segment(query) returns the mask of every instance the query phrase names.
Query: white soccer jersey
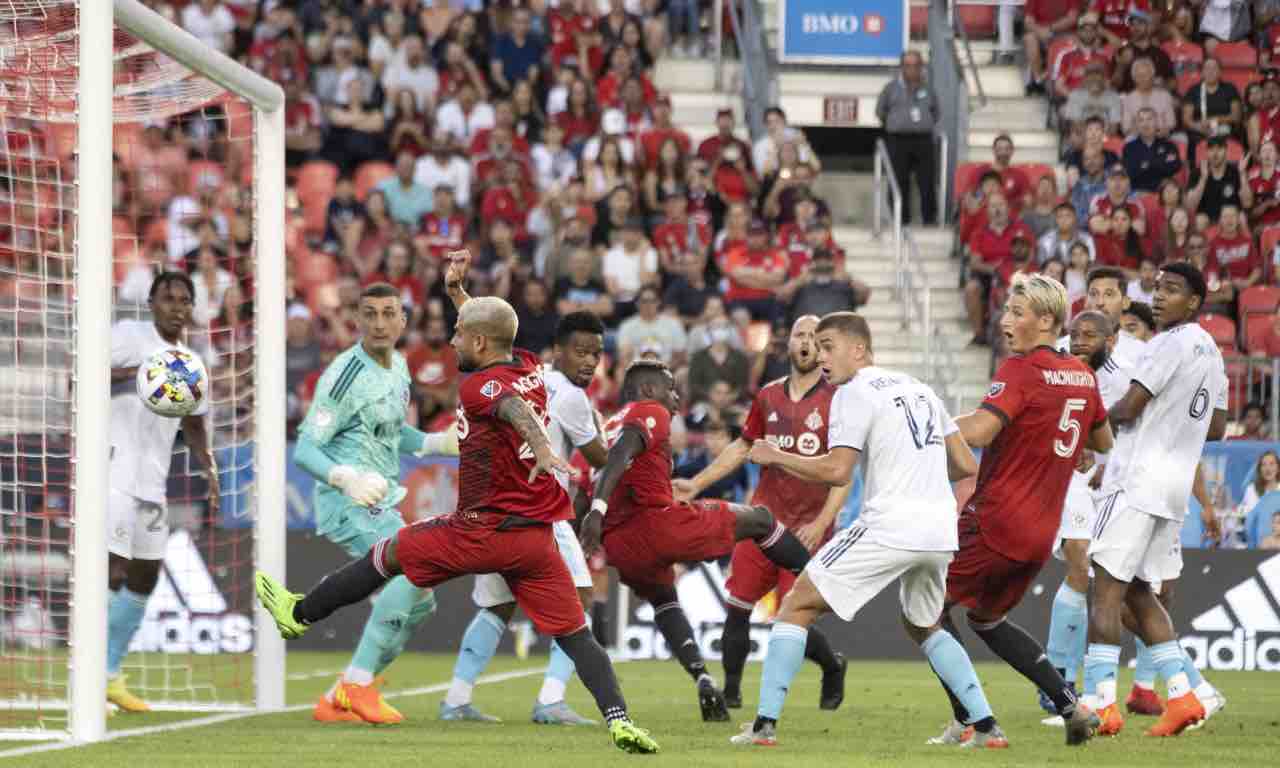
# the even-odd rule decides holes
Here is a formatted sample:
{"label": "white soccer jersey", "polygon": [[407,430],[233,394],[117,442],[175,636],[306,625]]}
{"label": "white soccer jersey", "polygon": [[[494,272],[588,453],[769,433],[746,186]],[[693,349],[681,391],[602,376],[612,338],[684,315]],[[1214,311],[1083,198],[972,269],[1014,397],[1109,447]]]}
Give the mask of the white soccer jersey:
{"label": "white soccer jersey", "polygon": [[[543,368],[543,378],[547,392],[548,412],[550,423],[547,429],[552,448],[558,456],[566,461],[570,460],[575,449],[592,441],[598,433],[592,407],[585,390],[572,383],[563,373],[548,365]],[[556,476],[563,488],[569,489],[569,475],[557,471]]]}
{"label": "white soccer jersey", "polygon": [[[1096,371],[1099,389],[1105,408],[1110,409],[1125,396],[1134,377],[1134,363],[1120,353],[1118,348],[1111,354],[1102,368]],[[1127,444],[1134,438],[1132,430],[1115,435],[1115,443],[1109,454],[1100,457],[1099,463],[1105,463],[1106,467],[1103,478],[1103,488],[1118,484],[1124,473],[1126,458],[1130,452]],[[1146,344],[1134,338],[1134,342]]]}
{"label": "white soccer jersey", "polygon": [[1227,408],[1227,379],[1221,354],[1212,337],[1196,323],[1190,322],[1160,333],[1147,344],[1146,353],[1133,372],[1132,379],[1148,390],[1152,397],[1138,421],[1130,427],[1131,439],[1116,458],[1125,462],[1121,483],[1129,505],[1157,517],[1180,520],[1185,516],[1189,496],[1214,410]]}
{"label": "white soccer jersey", "polygon": [[830,407],[829,448],[848,447],[861,451],[864,468],[864,501],[858,523],[866,528],[871,541],[888,548],[921,551],[954,551],[958,548],[956,503],[949,478],[944,438],[959,429],[932,389],[906,374],[869,366],[836,390]]}
{"label": "white soccer jersey", "polygon": [[[181,423],[180,419],[162,417],[150,411],[137,395],[135,378],[113,384],[109,425],[110,455],[110,485],[112,489],[149,502],[164,504],[166,499],[166,485],[174,442]],[[152,321],[124,320],[115,324],[111,331],[111,368],[136,367],[156,351],[165,348],[176,348],[195,354],[186,344],[166,342],[159,334]],[[205,415],[209,410],[207,395],[194,415]]]}

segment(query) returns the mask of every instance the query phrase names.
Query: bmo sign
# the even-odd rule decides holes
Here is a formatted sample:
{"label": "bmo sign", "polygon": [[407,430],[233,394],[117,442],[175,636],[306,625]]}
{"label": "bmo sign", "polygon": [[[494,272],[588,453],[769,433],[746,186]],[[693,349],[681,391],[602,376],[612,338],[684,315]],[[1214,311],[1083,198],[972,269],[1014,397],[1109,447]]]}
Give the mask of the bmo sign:
{"label": "bmo sign", "polygon": [[909,15],[908,0],[783,0],[780,4],[779,48],[781,61],[826,64],[895,64],[907,46],[909,30]]}

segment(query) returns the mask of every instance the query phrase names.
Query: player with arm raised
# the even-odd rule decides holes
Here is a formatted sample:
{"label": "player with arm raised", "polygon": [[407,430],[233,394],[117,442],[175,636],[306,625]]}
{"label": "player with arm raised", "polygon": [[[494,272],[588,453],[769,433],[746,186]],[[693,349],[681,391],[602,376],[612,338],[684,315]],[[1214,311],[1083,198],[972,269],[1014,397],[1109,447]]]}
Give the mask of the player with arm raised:
{"label": "player with arm raised", "polygon": [[[405,524],[396,506],[405,496],[405,490],[398,484],[401,455],[457,455],[457,438],[454,432],[427,435],[404,423],[412,383],[404,357],[394,349],[408,320],[397,289],[386,283],[375,283],[363,289],[359,301],[358,321],[362,339],[333,359],[318,382],[317,395],[300,429],[293,461],[318,480],[314,491],[317,531],[355,558],[365,555],[381,540],[396,533]],[[435,611],[435,596],[402,577],[391,580],[375,600],[351,663],[331,689],[316,702],[312,717],[319,722],[365,721],[384,724],[399,723],[404,717],[381,697],[374,680],[402,651],[416,628]]]}
{"label": "player with arm raised", "polygon": [[[603,467],[607,455],[586,390],[603,354],[604,324],[591,312],[568,313],[559,322],[553,349],[553,365],[543,367],[543,380],[547,390],[548,435],[553,452],[567,462],[577,449],[593,467]],[[495,654],[502,635],[516,608],[515,600],[503,578],[497,574],[477,575],[472,596],[480,610],[464,632],[449,691],[439,707],[442,719],[495,722],[499,719],[481,712],[471,704],[475,682]],[[545,724],[591,725],[595,723],[574,712],[565,701],[565,688],[574,670],[571,658],[553,641],[547,672],[532,713],[533,722]],[[591,575],[577,537],[568,521],[557,521],[552,525],[556,543],[573,579],[590,625]],[[458,309],[470,299],[463,286],[470,260],[468,251],[451,251],[445,277],[447,293]],[[570,490],[568,474],[556,472],[556,478],[566,491]]]}
{"label": "player with arm raised", "polygon": [[[615,746],[627,752],[655,753],[659,747],[647,733],[632,723],[607,654],[591,636],[571,576],[556,543],[551,524],[572,517],[569,498],[552,473],[572,470],[555,454],[545,431],[547,400],[540,362],[530,353],[512,348],[517,329],[516,312],[501,298],[483,297],[468,300],[459,312],[453,343],[460,371],[467,374],[460,384],[457,426],[460,447],[458,508],[454,513],[416,522],[382,539],[363,557],[330,574],[306,595],[293,594],[264,573],[256,574],[256,594],[285,638],[297,637],[341,607],[360,602],[402,573],[413,586],[424,590],[465,574],[498,573],[505,579],[516,601],[540,633],[554,637],[597,702]],[[351,700],[352,709],[363,716],[363,702]]]}
{"label": "player with arm raised", "polygon": [[[785,450],[807,457],[826,453],[826,434],[833,388],[824,378],[818,363],[814,335],[819,319],[808,314],[794,321],[788,343],[790,374],[763,387],[753,401],[742,434],[694,478],[672,480],[676,501],[689,501],[743,464],[754,441],[764,438]],[[741,679],[750,644],[750,619],[755,603],[776,588],[780,598],[788,592],[796,576],[766,559],[753,540],[744,540],[735,545],[727,583],[726,614],[721,644],[725,679],[724,694],[728,708],[741,708]],[[764,467],[751,501],[767,508],[813,553],[830,539],[833,523],[848,497],[849,483],[834,486],[806,481],[775,467]],[[843,699],[847,662],[842,655],[834,653],[825,635],[815,628],[808,632],[805,656],[823,668],[823,683],[819,707],[830,710],[838,708]]]}
{"label": "player with arm raised", "polygon": [[[1080,744],[1092,737],[1098,718],[1076,702],[1075,696],[1034,638],[1006,618],[1036,578],[1053,549],[1070,478],[1085,448],[1104,453],[1112,449],[1113,439],[1093,371],[1069,354],[1053,349],[1068,311],[1065,288],[1054,279],[1038,275],[1015,275],[1000,325],[1012,355],[1001,365],[980,408],[956,420],[968,445],[984,448],[975,492],[962,510],[958,524],[959,550],[948,571],[945,624],[952,605],[966,606],[970,626],[994,652],[1049,695],[1066,725],[1066,743]],[[952,698],[956,718],[933,743],[962,743],[964,706]]]}
{"label": "player with arm raised", "polygon": [[973,745],[1007,746],[987,702],[971,662],[963,648],[938,622],[943,608],[947,567],[957,546],[956,503],[950,482],[974,475],[978,464],[935,392],[910,376],[874,366],[870,331],[864,319],[849,311],[827,314],[817,326],[818,358],[836,392],[831,403],[827,441],[829,452],[806,456],[784,450],[771,440],[755,440],[749,458],[771,471],[785,471],[807,482],[832,487],[850,483],[856,463],[865,455],[867,490],[860,519],[817,552],[785,598],[772,629],[762,676],[760,702],[755,721],[730,741],[736,744],[775,745],[776,727],[788,689],[800,667],[811,625],[830,610],[849,622],[863,606],[894,581],[899,581],[903,623],[910,637],[919,644],[945,686],[962,698],[972,721],[984,736]]}
{"label": "player with arm raised", "polygon": [[694,680],[704,721],[725,721],[730,717],[723,697],[707,670],[691,626],[678,601],[673,565],[729,556],[738,540],[753,539],[769,562],[797,574],[810,559],[803,544],[763,506],[747,506],[716,500],[676,502],[672,491],[671,417],[680,404],[673,375],[662,362],[642,360],[632,363],[625,372],[621,395],[623,408],[605,424],[606,440],[610,447],[606,464],[597,477],[590,510],[580,523],[583,546],[589,555],[602,543],[609,564],[617,569],[621,582],[653,607],[655,622],[673,654]]}
{"label": "player with arm raised", "polygon": [[1167,264],[1158,276],[1152,310],[1161,332],[1150,341],[1125,397],[1110,410],[1110,421],[1120,430],[1132,432],[1122,475],[1103,503],[1089,552],[1095,573],[1088,646],[1085,662],[1085,693],[1096,697],[1103,733],[1115,734],[1124,724],[1116,702],[1116,677],[1124,605],[1133,612],[1138,636],[1148,645],[1154,665],[1168,683],[1168,701],[1161,719],[1146,734],[1154,736],[1173,736],[1206,717],[1206,708],[1194,688],[1183,653],[1166,609],[1152,592],[1151,583],[1175,580],[1182,570],[1180,534],[1195,473],[1205,442],[1223,438],[1227,417],[1227,380],[1221,354],[1212,337],[1194,321],[1208,291],[1202,273],[1187,263]]}
{"label": "player with arm raised", "polygon": [[172,348],[193,352],[181,339],[193,315],[194,285],[186,274],[165,271],[154,278],[148,295],[153,320],[122,320],[111,328],[110,486],[108,504],[109,589],[107,647],[107,700],[126,712],[149,712],[148,704],[129,690],[120,667],[133,637],[145,616],[147,600],[157,585],[168,540],[166,485],[175,439],[180,428],[186,445],[207,474],[209,515],[217,516],[220,494],[218,475],[207,425],[208,401],[207,395],[194,414],[179,419],[162,417],[147,409],[137,393],[135,381],[138,366],[159,349]]}

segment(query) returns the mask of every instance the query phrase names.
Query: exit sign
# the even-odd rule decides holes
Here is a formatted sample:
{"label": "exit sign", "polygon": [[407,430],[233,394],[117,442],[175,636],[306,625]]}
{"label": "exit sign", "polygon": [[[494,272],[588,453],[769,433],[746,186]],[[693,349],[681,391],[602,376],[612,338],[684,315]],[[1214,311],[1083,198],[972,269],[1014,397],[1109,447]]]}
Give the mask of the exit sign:
{"label": "exit sign", "polygon": [[828,125],[853,125],[857,123],[858,103],[858,97],[849,95],[826,95],[823,103],[824,123]]}

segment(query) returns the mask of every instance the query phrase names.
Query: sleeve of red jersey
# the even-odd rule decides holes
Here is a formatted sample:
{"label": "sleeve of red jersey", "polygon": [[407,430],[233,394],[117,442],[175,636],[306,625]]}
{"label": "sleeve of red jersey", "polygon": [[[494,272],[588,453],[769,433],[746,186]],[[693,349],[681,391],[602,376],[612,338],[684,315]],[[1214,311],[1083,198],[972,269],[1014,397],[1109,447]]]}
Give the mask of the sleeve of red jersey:
{"label": "sleeve of red jersey", "polygon": [[1001,419],[1002,423],[1007,424],[1017,418],[1025,405],[1028,385],[1025,362],[1020,358],[1008,358],[998,369],[980,407],[991,412]]}
{"label": "sleeve of red jersey", "polygon": [[645,441],[646,448],[665,442],[670,436],[671,417],[667,410],[655,402],[646,402],[632,405],[622,423],[623,428],[630,426],[639,429]]}
{"label": "sleeve of red jersey", "polygon": [[750,409],[744,422],[741,435],[742,439],[749,443],[765,437],[764,393],[763,389],[753,400]]}
{"label": "sleeve of red jersey", "polygon": [[459,388],[459,399],[467,416],[490,417],[496,412],[497,407],[504,399],[515,394],[509,382],[505,382],[496,373],[487,375],[482,371],[466,378]]}

